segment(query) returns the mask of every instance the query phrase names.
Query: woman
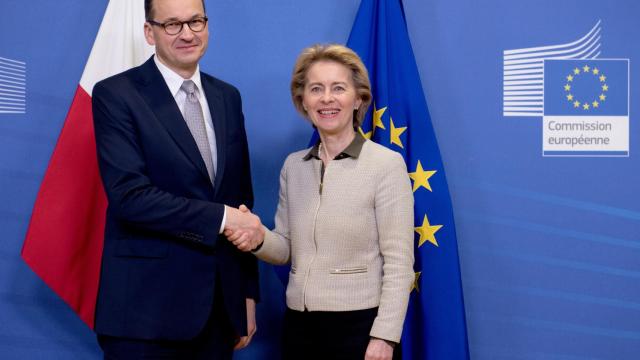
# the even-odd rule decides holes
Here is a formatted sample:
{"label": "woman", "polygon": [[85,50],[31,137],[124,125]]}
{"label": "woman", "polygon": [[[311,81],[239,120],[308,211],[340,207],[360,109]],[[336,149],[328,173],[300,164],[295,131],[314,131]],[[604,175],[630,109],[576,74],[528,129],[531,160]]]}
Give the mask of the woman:
{"label": "woman", "polygon": [[[288,308],[285,315],[283,335],[283,354],[285,359],[391,359],[399,342],[413,279],[413,196],[405,164],[401,155],[364,138],[357,130],[371,102],[370,84],[365,66],[353,51],[341,45],[317,45],[304,50],[296,62],[291,83],[292,99],[297,109],[318,131],[320,140],[311,148],[288,155],[281,172],[279,202],[273,231],[266,230],[265,236],[253,252],[260,259],[275,264],[292,263],[286,294]],[[246,237],[238,231],[225,233],[236,246],[242,247]]]}

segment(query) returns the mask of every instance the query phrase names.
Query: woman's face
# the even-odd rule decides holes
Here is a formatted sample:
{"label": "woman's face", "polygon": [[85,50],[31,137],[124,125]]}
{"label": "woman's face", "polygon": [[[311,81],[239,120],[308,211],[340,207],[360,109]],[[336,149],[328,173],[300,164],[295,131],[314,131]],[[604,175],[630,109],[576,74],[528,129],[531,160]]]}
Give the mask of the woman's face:
{"label": "woman's face", "polygon": [[353,111],[361,105],[362,101],[357,94],[350,69],[339,63],[332,61],[318,61],[310,66],[306,75],[306,82],[303,95],[303,106],[309,117],[320,133],[327,135],[339,135],[353,131]]}

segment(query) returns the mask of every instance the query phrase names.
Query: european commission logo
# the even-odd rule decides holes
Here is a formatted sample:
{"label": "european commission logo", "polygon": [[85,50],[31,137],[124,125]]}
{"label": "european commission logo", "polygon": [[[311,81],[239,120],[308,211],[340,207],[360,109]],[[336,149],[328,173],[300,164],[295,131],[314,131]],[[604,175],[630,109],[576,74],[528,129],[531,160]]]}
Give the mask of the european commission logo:
{"label": "european commission logo", "polygon": [[19,61],[0,57],[0,114],[24,114],[26,111],[26,63]]}
{"label": "european commission logo", "polygon": [[503,113],[504,117],[535,117],[543,119],[542,146],[543,156],[620,156],[624,157],[629,156],[629,59],[607,59],[599,58],[600,52],[601,27],[599,21],[585,36],[569,44],[510,50],[504,50]]}

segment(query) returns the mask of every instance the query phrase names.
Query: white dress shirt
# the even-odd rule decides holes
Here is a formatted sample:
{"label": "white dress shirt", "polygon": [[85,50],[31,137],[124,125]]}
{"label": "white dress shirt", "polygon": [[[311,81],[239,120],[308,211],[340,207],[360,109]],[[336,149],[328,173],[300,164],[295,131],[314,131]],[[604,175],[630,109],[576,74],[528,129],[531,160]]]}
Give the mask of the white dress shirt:
{"label": "white dress shirt", "polygon": [[[212,158],[213,167],[217,174],[217,152],[215,134],[215,130],[212,123],[212,118],[207,99],[205,94],[202,90],[202,84],[198,65],[195,72],[189,79],[185,79],[158,60],[158,56],[154,56],[154,61],[170,91],[173,97],[184,118],[184,105],[186,98],[186,93],[180,89],[185,80],[190,80],[194,82],[196,89],[196,93],[201,106],[205,122],[205,127]],[[225,208],[222,222],[219,233],[223,232],[226,219],[226,206]]]}

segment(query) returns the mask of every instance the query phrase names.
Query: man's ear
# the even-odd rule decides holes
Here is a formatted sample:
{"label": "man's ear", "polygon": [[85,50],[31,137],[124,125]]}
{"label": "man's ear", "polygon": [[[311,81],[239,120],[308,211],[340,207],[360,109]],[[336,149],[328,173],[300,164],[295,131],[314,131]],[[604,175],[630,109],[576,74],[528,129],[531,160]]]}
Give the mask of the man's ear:
{"label": "man's ear", "polygon": [[148,44],[153,46],[155,45],[155,41],[152,25],[147,22],[145,22],[144,27],[144,32],[145,38]]}

